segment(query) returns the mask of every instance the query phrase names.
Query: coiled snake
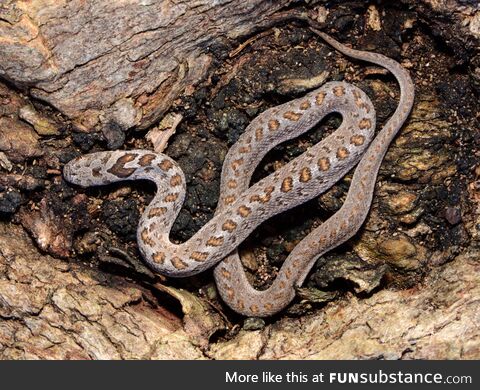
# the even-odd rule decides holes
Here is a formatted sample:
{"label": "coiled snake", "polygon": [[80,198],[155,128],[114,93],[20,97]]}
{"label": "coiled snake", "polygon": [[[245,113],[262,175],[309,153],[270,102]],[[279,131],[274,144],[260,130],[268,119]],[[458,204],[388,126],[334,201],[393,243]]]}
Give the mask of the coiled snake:
{"label": "coiled snake", "polygon": [[[295,287],[300,286],[317,259],[323,254],[352,237],[362,225],[370,208],[378,170],[390,143],[410,113],[414,98],[414,87],[408,72],[395,61],[382,55],[348,48],[322,32],[312,29],[318,35],[344,55],[376,64],[388,69],[397,79],[400,87],[400,100],[397,109],[374,139],[375,111],[369,98],[358,87],[342,82],[330,82],[300,98],[267,110],[253,120],[239,139],[230,149],[224,161],[221,179],[220,197],[214,217],[186,242],[177,245],[169,240],[169,233],[184,201],[186,188],[184,175],[177,163],[166,155],[145,150],[95,152],[73,160],[64,167],[64,176],[67,181],[84,187],[102,185],[125,180],[149,179],[157,185],[157,193],[141,217],[137,233],[139,248],[147,264],[156,272],[173,277],[184,277],[196,274],[217,264],[214,273],[219,292],[224,301],[236,311],[249,316],[269,316],[283,309],[295,297]],[[263,291],[255,290],[248,281],[236,248],[258,225],[270,217],[318,196],[341,178],[358,163],[346,199],[340,210],[306,236],[294,249],[285,261],[271,287]],[[311,128],[332,111],[342,115],[342,124],[336,131],[278,170],[251,186],[250,181],[254,170],[269,150],[287,140],[293,139]]]}

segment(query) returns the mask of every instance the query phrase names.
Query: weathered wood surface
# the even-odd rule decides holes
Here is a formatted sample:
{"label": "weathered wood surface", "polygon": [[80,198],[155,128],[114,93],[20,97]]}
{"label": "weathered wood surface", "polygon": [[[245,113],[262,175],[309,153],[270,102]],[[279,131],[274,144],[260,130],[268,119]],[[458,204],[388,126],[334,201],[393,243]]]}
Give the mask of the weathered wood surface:
{"label": "weathered wood surface", "polygon": [[221,54],[224,42],[248,34],[268,21],[270,16],[292,1],[288,0],[211,1],[207,0],[183,1],[111,1],[107,0],[75,1],[42,0],[32,1],[15,1],[7,0],[0,7],[0,75],[19,86],[26,87],[33,96],[49,103],[73,120],[76,126],[88,130],[114,122],[123,129],[148,126],[162,115],[181,92],[204,77],[215,55]]}
{"label": "weathered wood surface", "polygon": [[382,291],[364,300],[352,296],[328,305],[317,313],[298,319],[285,318],[263,329],[251,331],[242,330],[230,340],[209,343],[209,336],[225,325],[219,317],[189,296],[183,298],[185,317],[181,319],[158,306],[152,292],[119,277],[101,276],[98,271],[41,255],[31,247],[30,240],[20,228],[1,224],[0,229],[0,354],[2,359],[226,359],[378,359],[473,359],[479,356],[480,336],[478,331],[480,318],[478,274],[480,270],[477,255],[466,254],[437,269],[420,285],[404,291]]}
{"label": "weathered wood surface", "polygon": [[[480,91],[480,9],[474,0],[410,0],[369,7],[362,1],[315,2],[267,1],[103,1],[6,0],[0,4],[0,76],[5,82],[0,84],[0,358],[7,359],[236,358],[259,359],[318,358],[471,359],[480,357],[479,258],[480,207],[479,114],[474,98]],[[188,178],[189,194],[173,236],[184,240],[210,217],[216,202],[219,174],[225,152],[257,112],[303,93],[329,74],[329,78],[344,76],[366,90],[373,100],[382,123],[396,105],[396,84],[376,69],[346,60],[312,37],[304,26],[274,23],[279,14],[306,11],[348,43],[395,57],[413,73],[418,96],[412,116],[390,149],[382,168],[371,214],[357,238],[320,261],[296,303],[287,311],[265,323],[252,319],[244,321],[219,303],[210,275],[174,282],[153,275],[143,266],[135,249],[134,233],[139,213],[153,191],[129,185],[85,192],[67,186],[61,179],[62,164],[82,152],[117,146],[151,148],[141,133],[125,133],[128,128],[157,130],[156,123],[173,105],[173,118],[184,118],[165,152],[179,161]],[[258,286],[264,285],[286,254],[303,235],[339,207],[348,187],[348,179],[312,203],[271,222],[242,247],[246,266]],[[267,174],[318,140],[313,134],[279,150],[263,167]],[[332,130],[335,120],[324,123],[321,132]]]}

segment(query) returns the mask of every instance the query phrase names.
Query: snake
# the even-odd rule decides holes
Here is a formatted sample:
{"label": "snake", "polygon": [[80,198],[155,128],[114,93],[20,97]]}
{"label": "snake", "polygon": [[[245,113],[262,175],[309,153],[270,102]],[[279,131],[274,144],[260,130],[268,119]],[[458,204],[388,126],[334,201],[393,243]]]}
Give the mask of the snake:
{"label": "snake", "polygon": [[[391,72],[399,83],[400,93],[398,107],[375,136],[376,117],[375,108],[368,96],[358,87],[342,81],[330,81],[301,97],[266,110],[253,119],[239,138],[226,154],[222,168],[219,199],[213,217],[190,238],[182,243],[171,242],[169,234],[185,200],[186,181],[180,166],[166,154],[139,149],[96,152],[75,158],[64,166],[63,175],[68,182],[82,187],[99,186],[121,181],[149,180],[156,184],[155,195],[142,214],[137,229],[137,239],[139,250],[147,265],[155,272],[171,277],[188,277],[214,267],[214,277],[221,299],[235,311],[245,316],[268,317],[284,309],[293,299],[319,257],[354,236],[362,226],[371,207],[378,171],[391,142],[410,114],[414,100],[414,85],[408,71],[394,60],[381,54],[353,49],[342,44],[324,32],[311,27],[311,30],[335,49],[346,56],[381,66]],[[255,289],[249,282],[238,252],[238,247],[261,223],[274,216],[321,195],[356,166],[344,203],[338,211],[304,237],[288,255],[270,286],[264,290]],[[342,119],[340,126],[333,132],[289,162],[255,183],[251,184],[252,173],[271,149],[308,131],[330,113],[338,113]]]}

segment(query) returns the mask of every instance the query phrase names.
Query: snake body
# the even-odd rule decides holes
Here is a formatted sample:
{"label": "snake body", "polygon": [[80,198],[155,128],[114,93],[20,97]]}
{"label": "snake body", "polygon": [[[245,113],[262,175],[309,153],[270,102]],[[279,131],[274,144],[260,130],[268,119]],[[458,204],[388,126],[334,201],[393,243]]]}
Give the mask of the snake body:
{"label": "snake body", "polygon": [[[120,181],[146,179],[156,183],[157,193],[142,215],[138,226],[137,237],[140,250],[147,264],[156,272],[173,277],[191,276],[216,265],[214,275],[222,299],[237,312],[251,316],[269,316],[279,311],[289,304],[295,295],[295,287],[300,286],[318,257],[347,240],[356,233],[363,223],[369,211],[379,167],[392,140],[410,113],[414,98],[414,87],[408,72],[395,61],[383,55],[350,49],[322,32],[311,29],[328,43],[345,55],[386,67],[396,78],[400,86],[400,102],[395,112],[374,139],[375,110],[368,96],[355,86],[342,82],[330,82],[300,98],[267,110],[255,118],[228,152],[223,165],[219,200],[214,217],[186,242],[177,244],[170,241],[169,233],[184,201],[186,189],[184,175],[177,163],[166,155],[145,150],[113,151],[94,153],[74,159],[64,167],[64,176],[67,181],[84,187],[102,185]],[[271,287],[262,291],[254,289],[248,281],[236,248],[260,223],[273,216],[316,197],[342,178],[358,162],[346,199],[341,209],[299,243],[285,261]],[[254,170],[269,150],[281,143],[299,136],[310,129],[331,111],[342,115],[342,123],[336,131],[281,168],[251,186],[250,181]]]}

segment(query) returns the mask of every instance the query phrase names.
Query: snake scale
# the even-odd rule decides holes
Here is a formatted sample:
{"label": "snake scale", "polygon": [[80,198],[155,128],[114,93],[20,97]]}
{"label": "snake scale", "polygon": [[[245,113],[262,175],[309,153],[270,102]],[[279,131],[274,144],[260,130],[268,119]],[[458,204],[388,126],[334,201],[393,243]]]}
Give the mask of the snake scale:
{"label": "snake scale", "polygon": [[[137,235],[140,250],[147,264],[156,272],[173,277],[184,277],[196,274],[216,265],[214,276],[222,299],[237,312],[249,316],[267,317],[283,309],[295,297],[295,288],[301,285],[317,259],[323,254],[352,237],[360,228],[369,212],[379,167],[390,144],[412,109],[414,97],[414,86],[408,72],[397,62],[383,55],[348,48],[322,32],[311,30],[344,55],[379,65],[389,70],[396,78],[400,87],[400,101],[395,112],[375,137],[374,133],[376,118],[374,107],[367,95],[355,86],[344,82],[330,82],[300,98],[266,110],[254,119],[226,155],[221,176],[220,198],[213,218],[186,242],[178,244],[170,242],[169,233],[184,201],[186,188],[184,175],[177,163],[166,155],[145,150],[109,151],[89,154],[72,160],[64,167],[64,176],[67,181],[84,187],[102,185],[120,181],[145,179],[153,181],[158,186],[155,196],[140,218]],[[307,235],[294,249],[285,261],[272,285],[266,290],[255,290],[248,281],[237,250],[240,243],[262,222],[273,216],[316,197],[342,178],[358,162],[343,207],[326,221]],[[269,150],[281,143],[294,138],[309,130],[332,111],[342,115],[342,123],[336,131],[270,175],[250,186],[250,181],[254,170]]]}

